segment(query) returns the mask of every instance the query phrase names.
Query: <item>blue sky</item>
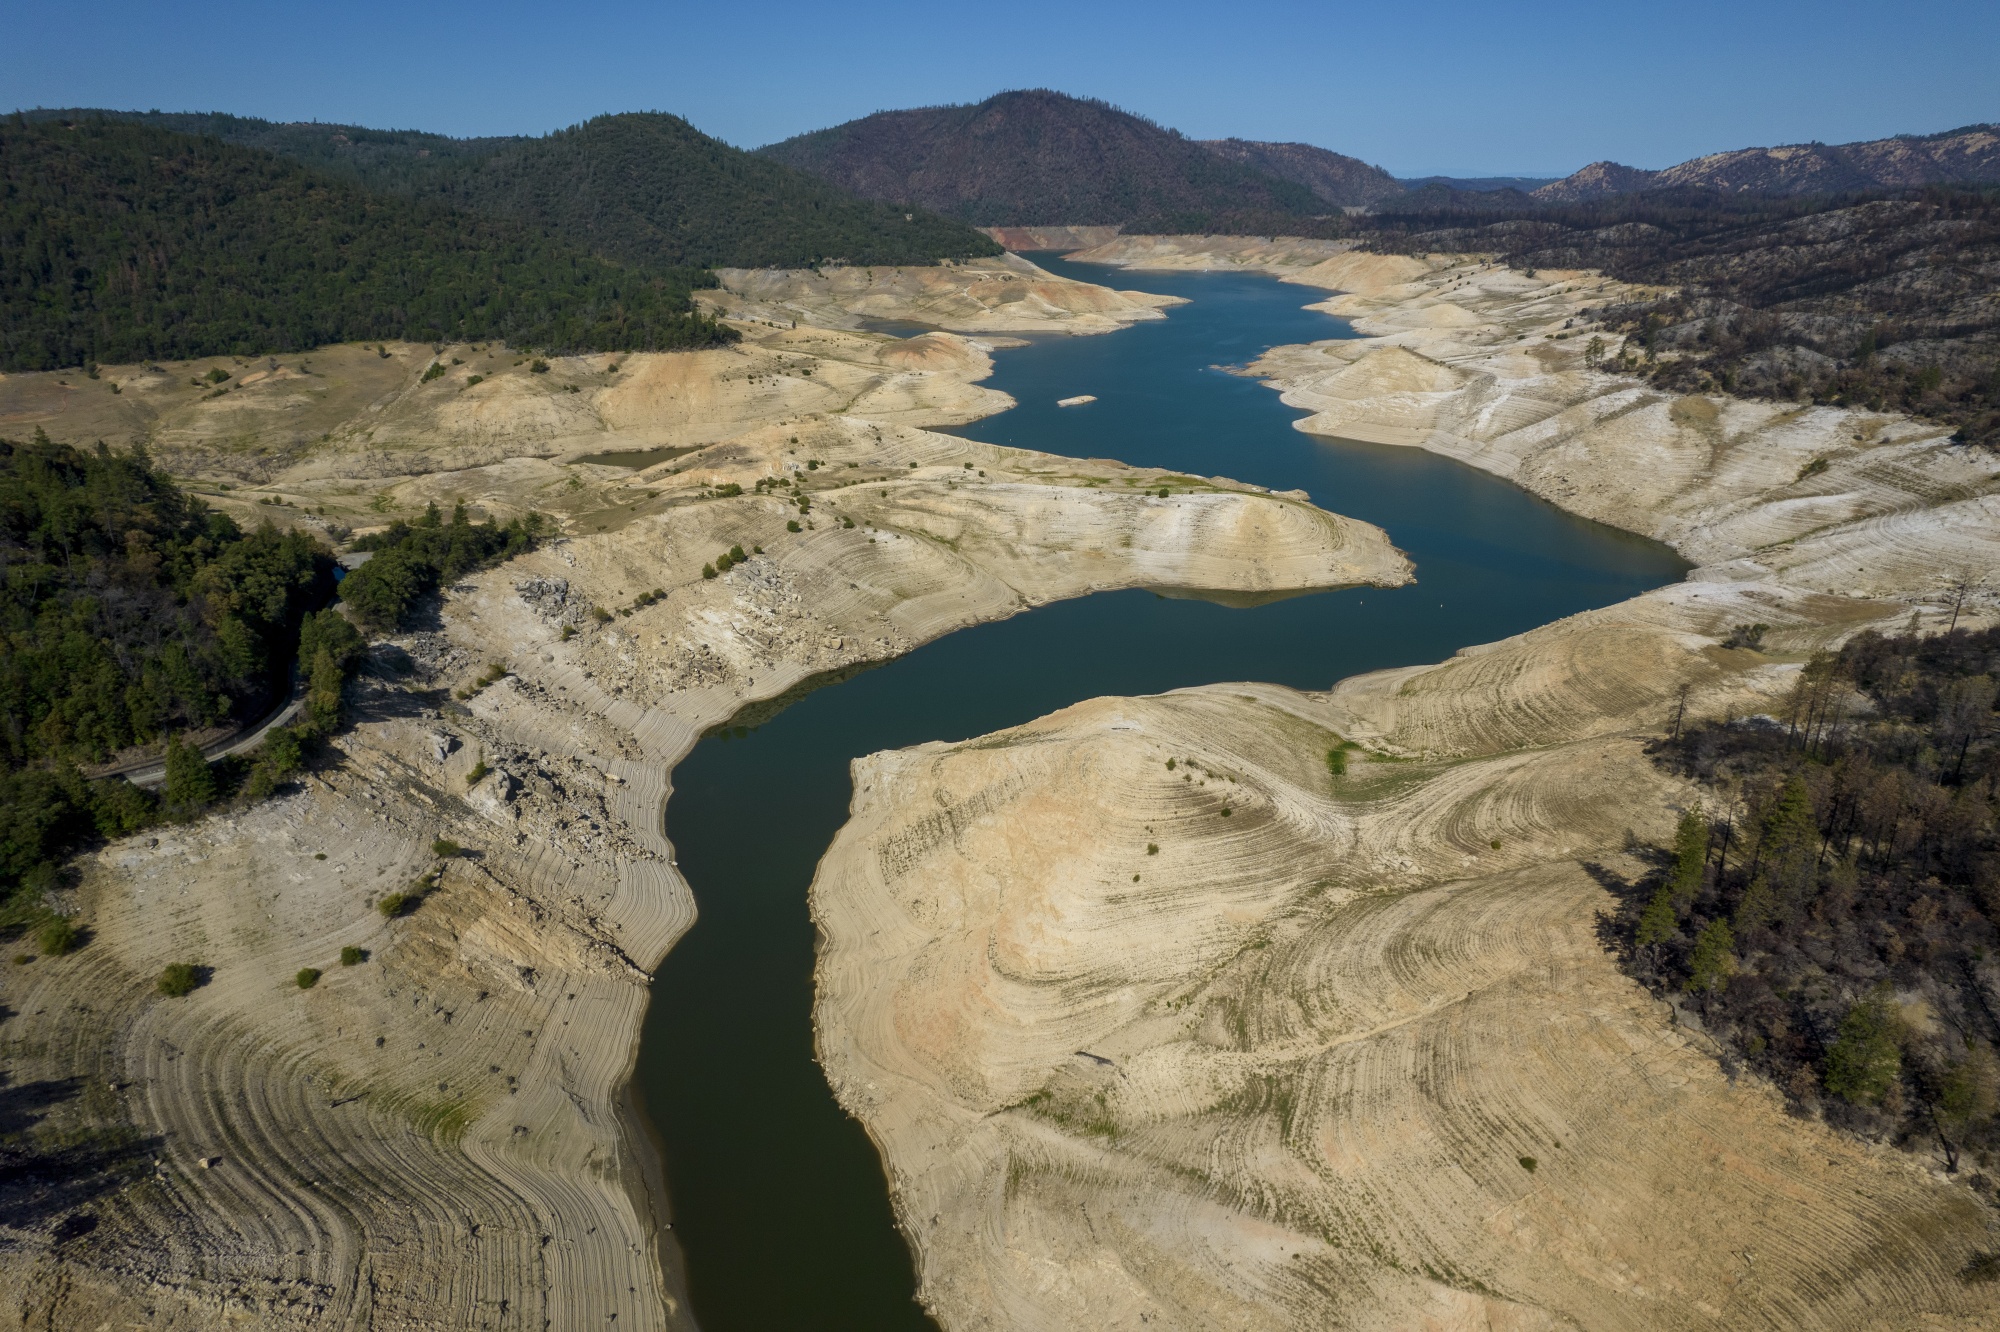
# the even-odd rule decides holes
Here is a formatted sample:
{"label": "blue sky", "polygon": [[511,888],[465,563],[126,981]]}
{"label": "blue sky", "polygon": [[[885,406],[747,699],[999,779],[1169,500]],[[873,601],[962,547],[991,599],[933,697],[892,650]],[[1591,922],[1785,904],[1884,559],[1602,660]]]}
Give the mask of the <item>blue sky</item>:
{"label": "blue sky", "polygon": [[2000,119],[2000,5],[1991,0],[1853,4],[1847,0],[1671,0],[1667,3],[1368,3],[965,5],[878,0],[852,5],[743,0],[739,3],[427,6],[360,0],[326,5],[104,1],[86,6],[0,0],[0,107],[62,105],[221,110],[280,119],[317,119],[463,133],[539,133],[607,111],[661,108],[745,147],[887,108],[977,100],[1003,88],[1041,86],[1102,98],[1197,136],[1305,140],[1380,163],[1398,174],[1560,174],[1601,157],[1652,168],[1727,147],[1818,139],[1834,142]]}

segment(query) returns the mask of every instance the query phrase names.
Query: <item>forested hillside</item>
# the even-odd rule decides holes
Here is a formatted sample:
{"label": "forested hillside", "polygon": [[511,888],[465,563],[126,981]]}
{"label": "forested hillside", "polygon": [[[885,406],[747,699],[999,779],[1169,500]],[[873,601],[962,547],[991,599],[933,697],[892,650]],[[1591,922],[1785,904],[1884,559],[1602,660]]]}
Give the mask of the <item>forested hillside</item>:
{"label": "forested hillside", "polygon": [[[104,760],[118,750],[233,721],[243,721],[288,687],[285,670],[297,649],[302,625],[333,587],[331,553],[302,534],[248,533],[188,498],[139,454],[90,453],[40,440],[26,444],[0,440],[0,818],[0,908],[16,885],[31,884],[80,841],[130,832],[158,815],[155,799],[120,780],[86,782],[76,765]],[[169,790],[168,801],[212,799],[214,789],[205,766],[190,749],[173,754],[193,776],[188,790]],[[278,752],[263,756],[279,776],[297,763],[298,741],[282,738]]]}
{"label": "forested hillside", "polygon": [[526,222],[569,244],[632,267],[799,267],[830,261],[875,264],[918,264],[998,253],[997,247],[974,229],[930,213],[858,199],[815,177],[740,150],[700,132],[680,117],[655,113],[608,115],[546,136],[458,139],[415,131],[313,123],[282,124],[221,114],[74,112],[68,117],[107,116],[274,152],[383,192]]}
{"label": "forested hillside", "polygon": [[711,345],[727,334],[693,309],[688,293],[706,275],[662,269],[643,272],[614,265],[516,224],[380,194],[267,153],[136,124],[105,121],[0,124],[0,370],[36,370],[103,362],[300,350],[332,342],[377,338],[419,340],[490,338],[550,350],[652,350]]}
{"label": "forested hillside", "polygon": [[1306,188],[1327,208],[1374,205],[1401,196],[1408,187],[1380,167],[1310,144],[1291,142],[1264,142],[1233,138],[1201,142],[1212,153]]}
{"label": "forested hillside", "polygon": [[923,210],[857,199],[814,177],[702,134],[677,116],[650,113],[605,116],[543,138],[518,142],[459,170],[443,171],[419,188],[466,209],[527,221],[599,254],[632,265],[664,263],[722,267],[800,267],[831,261],[855,264],[914,264],[996,254],[1000,248],[973,228]]}
{"label": "forested hillside", "polygon": [[979,104],[886,112],[763,147],[760,155],[813,173],[864,197],[935,209],[979,225],[1123,224],[1141,217],[1252,211],[1308,215],[1328,208],[1308,189],[1212,152],[1201,144],[1102,102],[1039,90],[1002,93]]}

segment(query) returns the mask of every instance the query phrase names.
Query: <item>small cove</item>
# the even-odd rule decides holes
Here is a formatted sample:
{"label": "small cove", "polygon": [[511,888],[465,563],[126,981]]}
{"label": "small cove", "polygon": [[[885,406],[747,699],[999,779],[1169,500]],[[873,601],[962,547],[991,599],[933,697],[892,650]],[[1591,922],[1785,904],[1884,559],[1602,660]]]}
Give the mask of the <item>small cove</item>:
{"label": "small cove", "polygon": [[[933,1326],[915,1303],[912,1256],[892,1220],[880,1158],[859,1125],[838,1108],[813,1057],[810,1017],[814,936],[805,897],[816,863],[847,816],[850,759],[876,750],[980,735],[1089,698],[1251,678],[1316,689],[1359,671],[1426,662],[1678,579],[1687,566],[1662,546],[1570,515],[1498,479],[1420,450],[1316,439],[1290,427],[1300,415],[1261,384],[1215,367],[1245,363],[1270,346],[1351,335],[1342,322],[1300,308],[1320,293],[1257,275],[1121,272],[1031,255],[1061,275],[1190,298],[1163,320],[1088,338],[1044,338],[998,353],[991,386],[1012,393],[1019,406],[956,432],[983,441],[1308,491],[1321,507],[1379,524],[1416,563],[1418,583],[1398,590],[1358,588],[1242,605],[1142,590],[1100,594],[962,631],[807,696],[758,725],[727,728],[703,740],[677,769],[665,827],[699,903],[700,920],[657,972],[639,1053],[635,1084],[659,1141],[695,1316],[708,1332],[766,1329],[925,1329]],[[1066,410],[1056,400],[1081,393],[1099,401]]]}

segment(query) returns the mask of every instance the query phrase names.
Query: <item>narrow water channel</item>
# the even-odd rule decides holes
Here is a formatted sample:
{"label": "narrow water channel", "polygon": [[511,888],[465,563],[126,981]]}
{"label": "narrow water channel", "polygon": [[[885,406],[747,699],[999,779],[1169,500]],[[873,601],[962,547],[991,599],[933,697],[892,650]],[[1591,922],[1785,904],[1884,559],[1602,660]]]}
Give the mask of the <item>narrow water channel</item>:
{"label": "narrow water channel", "polygon": [[[839,1109],[813,1057],[810,1023],[814,937],[805,898],[816,864],[847,815],[850,759],[878,750],[976,736],[1098,695],[1143,693],[1246,678],[1319,689],[1356,672],[1429,661],[1678,579],[1687,566],[1662,546],[1572,516],[1488,475],[1419,450],[1320,440],[1291,429],[1299,415],[1258,383],[1222,371],[1276,345],[1352,335],[1342,322],[1301,308],[1316,292],[1248,274],[1127,274],[1035,255],[1058,274],[1190,298],[1163,321],[1100,337],[1047,339],[999,354],[992,381],[1022,405],[960,432],[987,441],[1306,490],[1320,506],[1381,525],[1417,565],[1414,586],[1315,593],[1246,609],[1140,591],[1101,594],[960,632],[805,698],[767,722],[705,738],[677,770],[665,827],[699,903],[700,920],[657,973],[635,1079],[659,1138],[695,1316],[707,1332],[933,1329],[914,1300],[913,1261],[892,1221],[880,1159],[860,1127]],[[1094,393],[1096,403],[1063,410],[1056,399]]]}

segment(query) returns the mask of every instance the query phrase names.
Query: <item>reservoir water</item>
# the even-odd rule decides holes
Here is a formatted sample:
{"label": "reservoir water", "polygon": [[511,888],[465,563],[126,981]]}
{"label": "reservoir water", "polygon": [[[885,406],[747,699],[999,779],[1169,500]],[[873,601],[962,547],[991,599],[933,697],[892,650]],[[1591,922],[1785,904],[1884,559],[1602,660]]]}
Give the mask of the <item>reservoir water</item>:
{"label": "reservoir water", "polygon": [[[707,1332],[933,1329],[915,1301],[912,1258],[893,1222],[881,1161],[863,1130],[838,1107],[813,1056],[810,1020],[814,935],[805,899],[816,864],[847,815],[850,759],[882,749],[965,738],[1026,721],[1086,698],[1252,678],[1319,690],[1355,672],[1426,662],[1678,579],[1688,567],[1663,546],[1568,515],[1498,479],[1420,450],[1316,439],[1291,428],[1300,416],[1263,385],[1216,367],[1245,363],[1270,346],[1352,335],[1343,322],[1300,308],[1321,293],[1246,274],[1128,273],[1033,256],[1064,276],[1187,297],[1165,320],[1098,337],[1045,339],[997,354],[992,385],[1014,395],[1020,406],[958,432],[985,441],[1308,491],[1319,506],[1378,524],[1415,561],[1417,583],[1397,590],[1353,589],[1239,607],[1139,590],[1090,596],[960,632],[811,694],[756,727],[728,727],[703,740],[677,769],[665,823],[701,915],[656,975],[634,1080],[658,1139],[695,1317]],[[1055,401],[1082,393],[1098,401],[1064,410]]]}

